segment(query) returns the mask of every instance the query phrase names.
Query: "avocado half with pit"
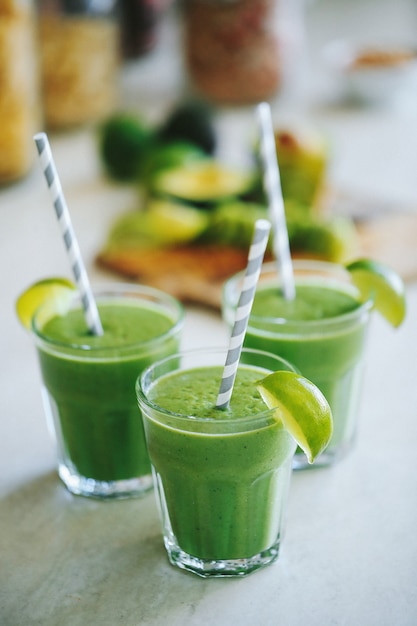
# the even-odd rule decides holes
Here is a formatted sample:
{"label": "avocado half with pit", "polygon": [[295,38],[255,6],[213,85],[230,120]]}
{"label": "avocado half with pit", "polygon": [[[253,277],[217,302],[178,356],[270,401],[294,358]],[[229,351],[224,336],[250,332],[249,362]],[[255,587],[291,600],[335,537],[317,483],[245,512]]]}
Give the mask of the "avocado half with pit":
{"label": "avocado half with pit", "polygon": [[152,192],[156,195],[195,205],[201,208],[209,208],[228,199],[242,197],[250,191],[254,184],[254,173],[228,167],[213,159],[204,159],[189,164],[183,167],[174,168],[165,170],[155,177],[152,183]]}

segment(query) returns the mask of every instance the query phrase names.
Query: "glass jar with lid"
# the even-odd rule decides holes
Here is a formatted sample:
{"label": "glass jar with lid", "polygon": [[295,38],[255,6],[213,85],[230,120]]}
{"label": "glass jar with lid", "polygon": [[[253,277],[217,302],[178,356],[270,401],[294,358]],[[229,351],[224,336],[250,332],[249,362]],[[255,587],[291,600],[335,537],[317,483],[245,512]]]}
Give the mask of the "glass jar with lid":
{"label": "glass jar with lid", "polygon": [[240,104],[251,103],[269,98],[277,92],[281,85],[282,75],[280,43],[277,31],[277,0],[183,0],[184,55],[186,67],[192,86],[209,99],[219,103]]}
{"label": "glass jar with lid", "polygon": [[98,121],[104,118],[114,110],[117,100],[117,81],[120,57],[118,24],[115,13],[116,0],[38,0],[42,87],[46,127],[54,129],[60,129]]}
{"label": "glass jar with lid", "polygon": [[35,13],[31,0],[1,0],[0,6],[0,184],[7,184],[18,180],[29,172],[34,161],[33,134],[38,131],[41,119],[36,44]]}

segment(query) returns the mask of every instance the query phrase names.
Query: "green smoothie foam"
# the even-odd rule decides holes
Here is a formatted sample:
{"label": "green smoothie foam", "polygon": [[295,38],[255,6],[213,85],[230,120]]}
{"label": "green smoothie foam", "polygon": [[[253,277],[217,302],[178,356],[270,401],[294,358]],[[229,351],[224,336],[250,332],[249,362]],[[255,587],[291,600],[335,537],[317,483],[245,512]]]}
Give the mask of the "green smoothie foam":
{"label": "green smoothie foam", "polygon": [[295,444],[293,439],[267,408],[254,384],[266,375],[266,371],[257,367],[239,366],[229,410],[214,409],[223,369],[218,366],[206,366],[166,374],[153,383],[147,395],[150,402],[162,407],[162,411],[150,408],[144,412],[145,427],[150,458],[163,488],[172,531],[181,550],[202,560],[241,559],[254,556],[278,543]]}
{"label": "green smoothie foam", "polygon": [[292,300],[284,299],[280,289],[262,288],[257,291],[252,308],[252,317],[275,318],[281,318],[292,321],[311,321],[331,318],[346,314],[357,309],[360,303],[350,292],[324,286],[319,283],[315,284],[297,284],[296,297]]}
{"label": "green smoothie foam", "polygon": [[38,330],[37,345],[43,380],[51,401],[55,406],[57,432],[66,462],[76,474],[99,481],[117,481],[149,474],[151,470],[136,400],[134,387],[137,376],[146,367],[155,360],[171,354],[178,349],[178,341],[175,335],[169,333],[175,322],[161,307],[148,303],[123,301],[120,297],[114,301],[98,302],[98,308],[104,331],[103,336],[93,336],[87,331],[83,310],[70,310],[65,316],[56,316],[49,320]]}

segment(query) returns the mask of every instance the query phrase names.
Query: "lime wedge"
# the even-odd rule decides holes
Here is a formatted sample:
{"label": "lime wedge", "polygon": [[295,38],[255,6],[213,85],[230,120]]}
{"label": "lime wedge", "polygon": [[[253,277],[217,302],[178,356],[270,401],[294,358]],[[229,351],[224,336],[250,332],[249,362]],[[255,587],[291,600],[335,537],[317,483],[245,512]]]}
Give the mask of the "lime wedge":
{"label": "lime wedge", "polygon": [[30,286],[17,298],[16,305],[16,312],[19,319],[22,324],[26,329],[30,329],[33,316],[41,305],[47,301],[53,301],[57,311],[61,311],[74,295],[75,286],[70,280],[63,278],[49,278],[38,281]]}
{"label": "lime wedge", "polygon": [[317,456],[325,449],[329,442],[333,431],[333,423],[331,411],[327,401],[319,389],[307,379],[296,373],[288,371],[278,371],[269,375],[257,383],[257,388],[269,409],[276,409],[276,419],[280,420],[306,455],[309,463],[313,463]]}
{"label": "lime wedge", "polygon": [[390,267],[378,261],[363,258],[355,261],[347,265],[346,269],[350,272],[352,281],[360,291],[364,300],[373,299],[375,309],[393,326],[397,327],[401,324],[405,317],[406,310],[405,291],[405,286],[400,276]]}

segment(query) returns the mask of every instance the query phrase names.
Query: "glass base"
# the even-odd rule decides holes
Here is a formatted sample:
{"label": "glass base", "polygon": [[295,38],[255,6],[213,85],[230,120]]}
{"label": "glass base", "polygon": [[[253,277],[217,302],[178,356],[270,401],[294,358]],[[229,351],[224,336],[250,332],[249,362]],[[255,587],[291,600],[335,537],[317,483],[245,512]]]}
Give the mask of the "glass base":
{"label": "glass base", "polygon": [[165,536],[164,541],[170,563],[175,566],[193,573],[205,578],[218,577],[240,577],[245,576],[272,563],[277,560],[279,553],[280,543],[279,539],[273,546],[252,557],[238,559],[218,560],[205,560],[191,555],[183,551],[177,544],[173,536]]}
{"label": "glass base", "polygon": [[113,481],[99,481],[94,479],[81,476],[67,467],[65,464],[59,464],[58,471],[59,476],[69,491],[75,495],[79,495],[99,499],[123,499],[143,496],[151,490],[153,486],[152,474],[129,479]]}

